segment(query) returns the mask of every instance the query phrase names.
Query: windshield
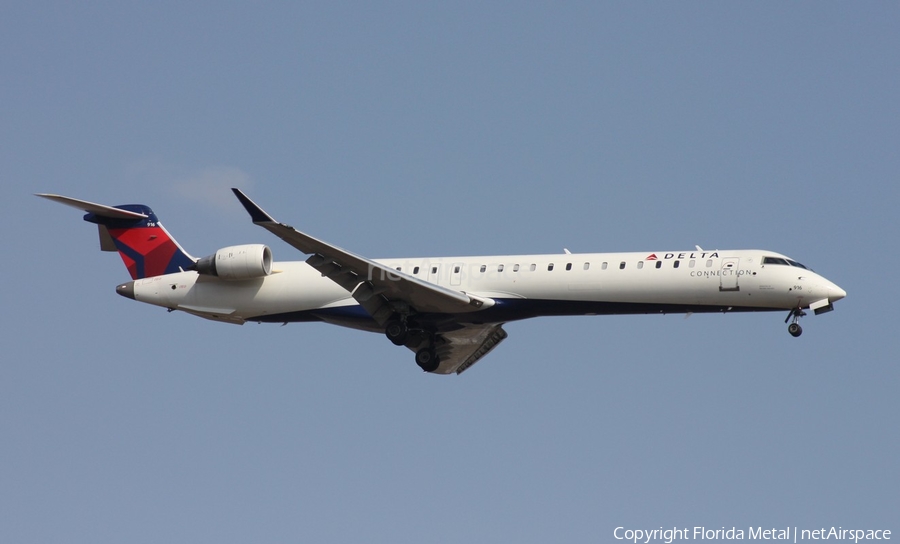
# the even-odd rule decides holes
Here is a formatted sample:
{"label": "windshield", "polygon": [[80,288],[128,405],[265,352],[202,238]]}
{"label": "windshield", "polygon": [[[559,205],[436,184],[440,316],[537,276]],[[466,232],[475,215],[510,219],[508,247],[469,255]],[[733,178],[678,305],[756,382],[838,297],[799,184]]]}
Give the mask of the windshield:
{"label": "windshield", "polygon": [[806,270],[812,270],[804,265],[796,261],[789,259],[778,257],[767,256],[763,258],[762,265],[776,265],[791,266],[800,268]]}

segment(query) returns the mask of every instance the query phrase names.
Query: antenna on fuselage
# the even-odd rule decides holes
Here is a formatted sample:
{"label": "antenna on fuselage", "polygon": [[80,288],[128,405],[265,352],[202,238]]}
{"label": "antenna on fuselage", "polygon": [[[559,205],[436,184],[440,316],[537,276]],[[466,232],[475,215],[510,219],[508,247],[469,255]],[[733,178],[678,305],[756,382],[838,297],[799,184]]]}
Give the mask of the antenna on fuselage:
{"label": "antenna on fuselage", "polygon": [[698,245],[695,245],[696,250],[700,252],[701,252],[705,251]]}

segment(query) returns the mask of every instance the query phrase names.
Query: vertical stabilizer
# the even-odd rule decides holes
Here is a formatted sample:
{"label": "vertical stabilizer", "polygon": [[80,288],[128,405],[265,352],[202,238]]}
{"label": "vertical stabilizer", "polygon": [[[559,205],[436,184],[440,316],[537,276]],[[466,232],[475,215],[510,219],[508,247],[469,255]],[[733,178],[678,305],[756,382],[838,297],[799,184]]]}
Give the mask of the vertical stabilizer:
{"label": "vertical stabilizer", "polygon": [[98,225],[101,249],[105,251],[117,251],[121,257],[133,279],[138,279],[182,271],[192,267],[195,261],[175,240],[162,225],[151,209],[144,205],[123,205],[112,207],[51,194],[37,194],[39,196],[86,211],[84,220]]}

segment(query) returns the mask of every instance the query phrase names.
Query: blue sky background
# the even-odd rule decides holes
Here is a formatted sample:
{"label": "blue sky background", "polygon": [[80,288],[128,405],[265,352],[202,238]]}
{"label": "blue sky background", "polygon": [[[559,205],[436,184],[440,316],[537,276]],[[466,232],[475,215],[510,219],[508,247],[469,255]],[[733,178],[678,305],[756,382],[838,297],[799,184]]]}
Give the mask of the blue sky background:
{"label": "blue sky background", "polygon": [[[900,10],[896,3],[451,3],[7,2],[0,6],[0,210],[5,231],[0,320],[0,542],[610,542],[614,528],[777,526],[900,529],[898,321],[895,310],[900,157]],[[267,242],[281,261],[302,257],[251,222],[229,191],[239,185],[274,216],[324,239],[373,258],[434,255],[677,250],[694,248],[765,248],[784,253],[816,269],[850,293],[831,314],[806,317],[801,339],[788,336],[782,314],[549,318],[509,324],[510,339],[460,378],[421,374],[408,352],[377,336],[320,324],[234,327],[134,303],[113,292],[128,276],[117,255],[99,253],[95,229],[76,211],[33,197],[34,192],[53,192],[108,204],[148,203],[183,246],[198,257],[237,243]]]}

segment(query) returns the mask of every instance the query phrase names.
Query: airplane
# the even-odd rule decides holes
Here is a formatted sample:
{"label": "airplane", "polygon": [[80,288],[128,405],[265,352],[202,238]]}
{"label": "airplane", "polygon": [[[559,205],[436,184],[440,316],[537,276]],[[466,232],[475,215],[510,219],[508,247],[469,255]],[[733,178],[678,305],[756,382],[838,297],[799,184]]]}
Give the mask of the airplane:
{"label": "airplane", "polygon": [[84,220],[98,226],[101,250],[119,252],[133,280],[116,286],[116,293],[134,300],[224,323],[271,323],[322,322],[385,335],[393,344],[411,349],[421,370],[438,374],[461,374],[507,338],[504,323],[542,316],[717,313],[787,311],[788,332],[796,338],[803,333],[798,321],[811,309],[815,314],[830,312],[847,293],[832,282],[784,254],[763,250],[703,250],[612,253],[517,255],[461,257],[370,259],[343,249],[277,221],[238,189],[231,189],[253,221],[309,257],[304,261],[275,262],[270,248],[263,244],[228,246],[200,259],[191,256],[175,240],[146,205],[107,206],[54,194],[38,193],[41,197],[85,211]]}

